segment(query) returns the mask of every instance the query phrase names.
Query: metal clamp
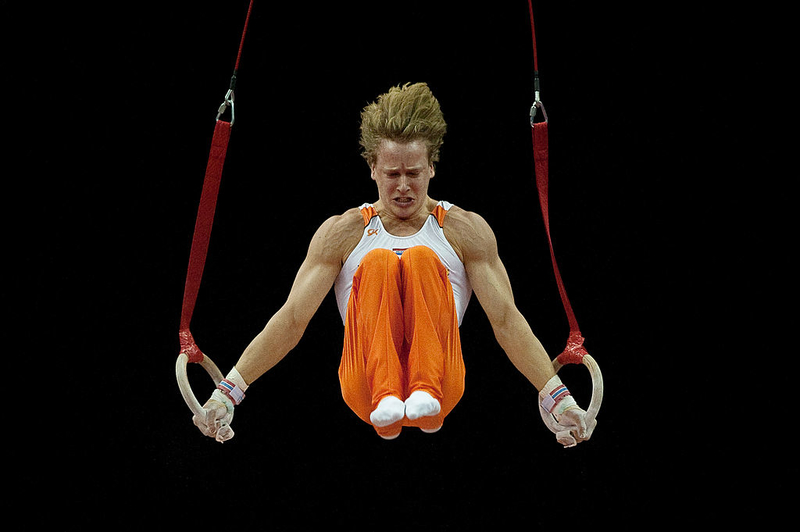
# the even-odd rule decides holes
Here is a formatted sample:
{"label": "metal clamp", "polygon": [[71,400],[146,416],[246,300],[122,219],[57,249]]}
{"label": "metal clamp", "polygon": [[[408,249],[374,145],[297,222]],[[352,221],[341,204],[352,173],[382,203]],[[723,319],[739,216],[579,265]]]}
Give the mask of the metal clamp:
{"label": "metal clamp", "polygon": [[547,114],[543,104],[539,98],[539,94],[536,90],[535,96],[535,100],[530,109],[530,123],[532,128],[535,124],[535,120],[537,113],[538,109],[541,109],[545,122],[548,122]]}
{"label": "metal clamp", "polygon": [[234,103],[235,99],[235,95],[233,89],[229,89],[226,94],[223,103],[220,105],[216,119],[218,121],[227,108],[230,107],[231,111],[231,118],[230,122],[231,126],[235,123],[235,107]]}
{"label": "metal clamp", "polygon": [[[538,70],[534,70],[534,77],[533,81],[534,93],[534,102],[530,109],[530,119],[531,127],[534,127],[535,122],[535,118],[537,114],[537,110],[541,108],[544,117],[544,121],[547,122],[547,115],[544,107],[540,99],[540,82],[539,75]],[[534,44],[534,51],[535,49],[535,42]]]}

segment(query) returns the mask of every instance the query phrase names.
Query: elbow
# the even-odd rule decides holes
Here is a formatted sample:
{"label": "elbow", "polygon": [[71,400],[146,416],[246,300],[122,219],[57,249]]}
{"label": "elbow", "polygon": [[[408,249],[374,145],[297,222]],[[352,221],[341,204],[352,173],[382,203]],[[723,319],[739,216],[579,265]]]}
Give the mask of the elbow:
{"label": "elbow", "polygon": [[281,310],[285,315],[284,328],[287,338],[291,344],[291,348],[294,348],[300,341],[310,321],[310,317],[306,316],[300,309],[285,305]]}
{"label": "elbow", "polygon": [[280,351],[287,352],[295,348],[301,339],[305,331],[308,321],[304,319],[294,311],[291,305],[286,304],[274,314],[260,334],[260,336],[271,345]]}
{"label": "elbow", "polygon": [[493,316],[490,321],[496,338],[501,345],[505,345],[507,341],[513,338],[519,330],[520,319],[525,322],[524,318],[519,311],[514,305],[509,305]]}
{"label": "elbow", "polygon": [[498,326],[493,328],[495,338],[499,345],[507,352],[515,339],[515,336],[512,328],[505,326]]}

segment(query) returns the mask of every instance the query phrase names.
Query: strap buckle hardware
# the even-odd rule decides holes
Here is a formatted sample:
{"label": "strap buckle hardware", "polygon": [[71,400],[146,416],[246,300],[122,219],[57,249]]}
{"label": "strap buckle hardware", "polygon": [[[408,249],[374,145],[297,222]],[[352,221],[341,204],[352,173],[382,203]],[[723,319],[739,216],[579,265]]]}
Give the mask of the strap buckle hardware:
{"label": "strap buckle hardware", "polygon": [[218,113],[215,120],[219,121],[221,117],[228,107],[230,107],[231,113],[231,118],[230,123],[232,127],[235,121],[235,107],[234,103],[235,99],[235,95],[233,89],[229,89],[226,94],[223,101],[218,110]]}
{"label": "strap buckle hardware", "polygon": [[543,104],[539,98],[539,93],[540,92],[536,91],[535,96],[535,100],[530,109],[530,121],[531,127],[534,127],[536,117],[538,109],[541,109],[544,120],[546,123],[548,120],[547,114]]}

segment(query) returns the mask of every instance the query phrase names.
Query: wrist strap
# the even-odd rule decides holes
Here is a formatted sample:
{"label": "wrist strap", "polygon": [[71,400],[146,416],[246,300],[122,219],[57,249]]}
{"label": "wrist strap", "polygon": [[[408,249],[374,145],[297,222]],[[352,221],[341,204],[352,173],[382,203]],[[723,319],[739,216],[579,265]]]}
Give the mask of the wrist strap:
{"label": "wrist strap", "polygon": [[560,378],[556,375],[549,380],[539,394],[541,399],[541,406],[546,412],[560,414],[576,404],[569,391],[565,385],[561,382]]}
{"label": "wrist strap", "polygon": [[225,378],[218,384],[217,388],[221,391],[232,401],[234,405],[238,406],[245,397],[245,392],[248,386],[236,368],[234,367],[226,378]]}

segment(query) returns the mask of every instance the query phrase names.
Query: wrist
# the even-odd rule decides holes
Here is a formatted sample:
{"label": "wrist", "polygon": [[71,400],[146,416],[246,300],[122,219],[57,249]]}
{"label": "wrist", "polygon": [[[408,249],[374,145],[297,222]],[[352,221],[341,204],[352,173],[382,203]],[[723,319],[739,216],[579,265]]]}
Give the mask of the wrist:
{"label": "wrist", "polygon": [[548,381],[539,393],[540,401],[542,408],[547,412],[559,416],[568,410],[579,407],[578,406],[568,389],[561,381],[561,380],[556,374]]}
{"label": "wrist", "polygon": [[223,393],[233,404],[238,406],[244,398],[248,385],[235,367],[234,367],[224,379],[218,384],[217,389]]}

